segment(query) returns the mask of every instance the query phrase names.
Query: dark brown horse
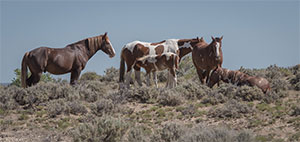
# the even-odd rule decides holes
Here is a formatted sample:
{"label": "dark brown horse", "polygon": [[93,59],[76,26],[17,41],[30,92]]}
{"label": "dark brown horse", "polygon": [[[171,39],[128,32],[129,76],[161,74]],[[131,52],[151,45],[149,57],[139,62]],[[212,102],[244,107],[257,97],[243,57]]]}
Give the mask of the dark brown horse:
{"label": "dark brown horse", "polygon": [[[39,82],[42,72],[48,72],[56,75],[63,74],[71,72],[70,84],[75,84],[79,77],[81,72],[84,68],[89,59],[99,50],[101,50],[110,56],[111,58],[115,56],[115,52],[106,33],[104,35],[88,38],[66,46],[66,47],[62,48],[58,48],[40,47],[28,52],[26,52],[23,58],[21,68],[21,73],[22,87],[26,88],[25,87],[33,85]],[[27,66],[31,73],[31,77],[27,78]]]}
{"label": "dark brown horse", "polygon": [[137,60],[136,64],[138,67],[142,67],[146,70],[147,78],[147,85],[150,86],[150,74],[152,71],[154,75],[154,79],[156,88],[158,87],[157,80],[156,71],[161,71],[167,69],[169,70],[169,74],[166,86],[166,88],[171,88],[176,87],[177,82],[176,71],[177,67],[178,69],[179,60],[179,56],[176,54],[171,52],[167,52],[160,55],[147,55],[138,59]]}
{"label": "dark brown horse", "polygon": [[197,71],[198,76],[202,84],[204,84],[209,78],[210,72],[217,68],[222,66],[223,59],[222,48],[221,50],[223,36],[219,38],[210,37],[212,38],[212,42],[209,44],[204,41],[202,37],[200,41],[193,49],[192,53],[192,57],[194,65]]}
{"label": "dark brown horse", "polygon": [[224,82],[229,83],[231,83],[239,86],[246,85],[252,86],[256,86],[261,89],[264,93],[268,93],[270,90],[270,85],[267,79],[261,77],[251,76],[248,75],[239,71],[234,71],[223,68],[217,68],[216,70],[212,72],[211,76],[208,82],[208,86],[211,87],[212,87],[221,80]]}
{"label": "dark brown horse", "polygon": [[140,67],[136,66],[135,64],[138,58],[140,58],[147,55],[160,55],[164,53],[170,52],[174,53],[178,55],[180,60],[183,56],[184,56],[192,51],[192,48],[201,40],[198,38],[194,39],[170,39],[155,43],[151,43],[138,41],[134,41],[125,45],[122,50],[121,53],[120,71],[120,75],[119,82],[124,82],[125,66],[125,62],[127,66],[127,68],[125,82],[127,86],[131,80],[131,76],[132,68],[136,69],[135,70],[135,77],[139,85],[141,86],[142,84],[140,77]]}

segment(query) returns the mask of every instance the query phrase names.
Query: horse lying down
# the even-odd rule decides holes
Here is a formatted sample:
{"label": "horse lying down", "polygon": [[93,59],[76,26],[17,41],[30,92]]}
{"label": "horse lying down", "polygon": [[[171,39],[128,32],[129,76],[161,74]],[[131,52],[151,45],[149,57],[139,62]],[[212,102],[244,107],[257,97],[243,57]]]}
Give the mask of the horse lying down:
{"label": "horse lying down", "polygon": [[167,69],[169,70],[168,77],[166,85],[166,88],[172,88],[176,86],[177,82],[176,72],[175,71],[178,67],[179,62],[179,58],[178,55],[170,52],[169,52],[158,55],[148,55],[137,59],[136,65],[139,67],[143,67],[146,71],[147,79],[147,83],[146,81],[147,86],[150,86],[150,74],[152,71],[154,78],[155,86],[158,87],[157,82],[157,78],[156,71],[161,71]]}
{"label": "horse lying down", "polygon": [[212,88],[213,86],[221,80],[227,83],[231,83],[239,86],[246,85],[252,86],[256,86],[261,89],[264,93],[268,93],[270,90],[270,85],[267,79],[260,77],[254,76],[250,76],[246,74],[239,71],[234,71],[219,67],[214,71],[213,71],[209,80],[207,84],[208,84],[208,86]]}

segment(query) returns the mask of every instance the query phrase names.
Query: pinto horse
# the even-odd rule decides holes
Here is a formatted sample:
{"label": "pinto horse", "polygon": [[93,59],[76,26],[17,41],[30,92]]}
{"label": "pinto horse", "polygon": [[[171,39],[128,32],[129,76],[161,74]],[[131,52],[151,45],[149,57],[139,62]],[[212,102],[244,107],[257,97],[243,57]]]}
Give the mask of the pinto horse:
{"label": "pinto horse", "polygon": [[267,79],[260,77],[254,76],[250,76],[246,74],[239,71],[234,71],[223,68],[217,68],[216,70],[212,72],[211,76],[208,82],[208,86],[212,88],[213,86],[221,80],[227,83],[231,83],[239,86],[246,85],[252,86],[256,86],[261,89],[264,93],[266,93],[270,91],[270,85]]}
{"label": "pinto horse", "polygon": [[127,68],[125,82],[125,83],[128,87],[131,80],[131,76],[132,68],[134,68],[135,72],[135,78],[139,85],[142,86],[142,83],[140,77],[140,67],[136,65],[137,59],[147,55],[160,55],[164,53],[170,52],[178,55],[179,56],[179,60],[184,56],[191,52],[193,47],[200,41],[199,38],[195,38],[197,39],[170,39],[155,43],[151,43],[138,41],[134,41],[125,45],[122,50],[121,53],[120,69],[120,73],[119,82],[124,82],[125,66],[125,62],[127,66]]}
{"label": "pinto horse", "polygon": [[[28,52],[26,52],[23,58],[21,68],[21,73],[22,87],[27,88],[25,87],[33,85],[39,82],[42,72],[48,72],[56,75],[63,74],[71,72],[71,76],[70,83],[72,85],[76,83],[79,77],[81,72],[84,68],[89,59],[99,50],[101,50],[107,54],[111,58],[115,56],[115,51],[106,33],[103,35],[89,38],[70,44],[63,48],[58,48],[40,47]],[[27,75],[27,66],[32,74],[28,79]]]}
{"label": "pinto horse", "polygon": [[210,73],[215,69],[218,67],[221,67],[223,60],[223,56],[221,48],[222,46],[222,42],[223,36],[219,38],[210,37],[212,38],[212,42],[209,44],[204,41],[202,36],[201,40],[193,49],[192,53],[192,57],[194,65],[197,71],[197,73],[201,83],[203,84],[208,81]]}
{"label": "pinto horse", "polygon": [[178,69],[179,60],[179,56],[178,55],[171,52],[167,52],[160,55],[147,55],[143,57],[137,59],[136,65],[139,67],[143,67],[146,71],[147,77],[147,86],[150,86],[150,73],[153,72],[154,80],[156,88],[158,88],[157,81],[156,71],[161,71],[167,69],[169,70],[169,76],[167,81],[166,88],[171,88],[176,87],[177,81],[176,73],[175,70]]}

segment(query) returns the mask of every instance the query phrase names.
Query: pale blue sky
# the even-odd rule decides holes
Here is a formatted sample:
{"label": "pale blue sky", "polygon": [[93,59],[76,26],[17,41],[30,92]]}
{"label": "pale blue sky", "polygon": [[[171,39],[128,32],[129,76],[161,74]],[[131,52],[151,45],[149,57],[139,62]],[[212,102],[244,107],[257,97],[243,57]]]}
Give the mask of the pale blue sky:
{"label": "pale blue sky", "polygon": [[[210,36],[219,36],[224,35],[223,44],[223,52],[224,58],[223,67],[231,69],[237,69],[241,66],[248,68],[264,68],[274,64],[285,67],[294,65],[300,63],[299,38],[300,40],[299,19],[299,1],[257,1],[253,2],[247,1],[240,2],[236,1],[151,1],[144,2],[133,1],[129,2],[119,1],[103,1],[99,2],[91,1],[86,2],[82,1],[47,2],[29,1],[15,1],[11,2],[7,1],[1,1],[1,33],[0,82],[10,82],[14,76],[13,70],[20,67],[21,61],[25,52],[41,46],[56,47],[63,47],[69,44],[83,39],[87,37],[96,36],[107,32],[112,44],[116,51],[116,56],[111,59],[101,51],[96,54],[88,63],[84,71],[94,71],[101,75],[105,69],[112,66],[119,68],[120,55],[120,51],[124,44],[136,40],[155,42],[171,38],[192,38],[203,36],[207,43],[211,41]],[[69,75],[60,77],[69,79]]]}

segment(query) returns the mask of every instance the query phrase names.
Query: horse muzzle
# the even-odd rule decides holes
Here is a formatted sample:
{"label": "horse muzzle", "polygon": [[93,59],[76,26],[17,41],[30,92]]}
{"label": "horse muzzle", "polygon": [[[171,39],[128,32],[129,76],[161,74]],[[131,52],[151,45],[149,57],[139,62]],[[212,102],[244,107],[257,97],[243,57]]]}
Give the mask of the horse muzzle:
{"label": "horse muzzle", "polygon": [[116,55],[114,54],[109,55],[110,58],[112,58]]}

